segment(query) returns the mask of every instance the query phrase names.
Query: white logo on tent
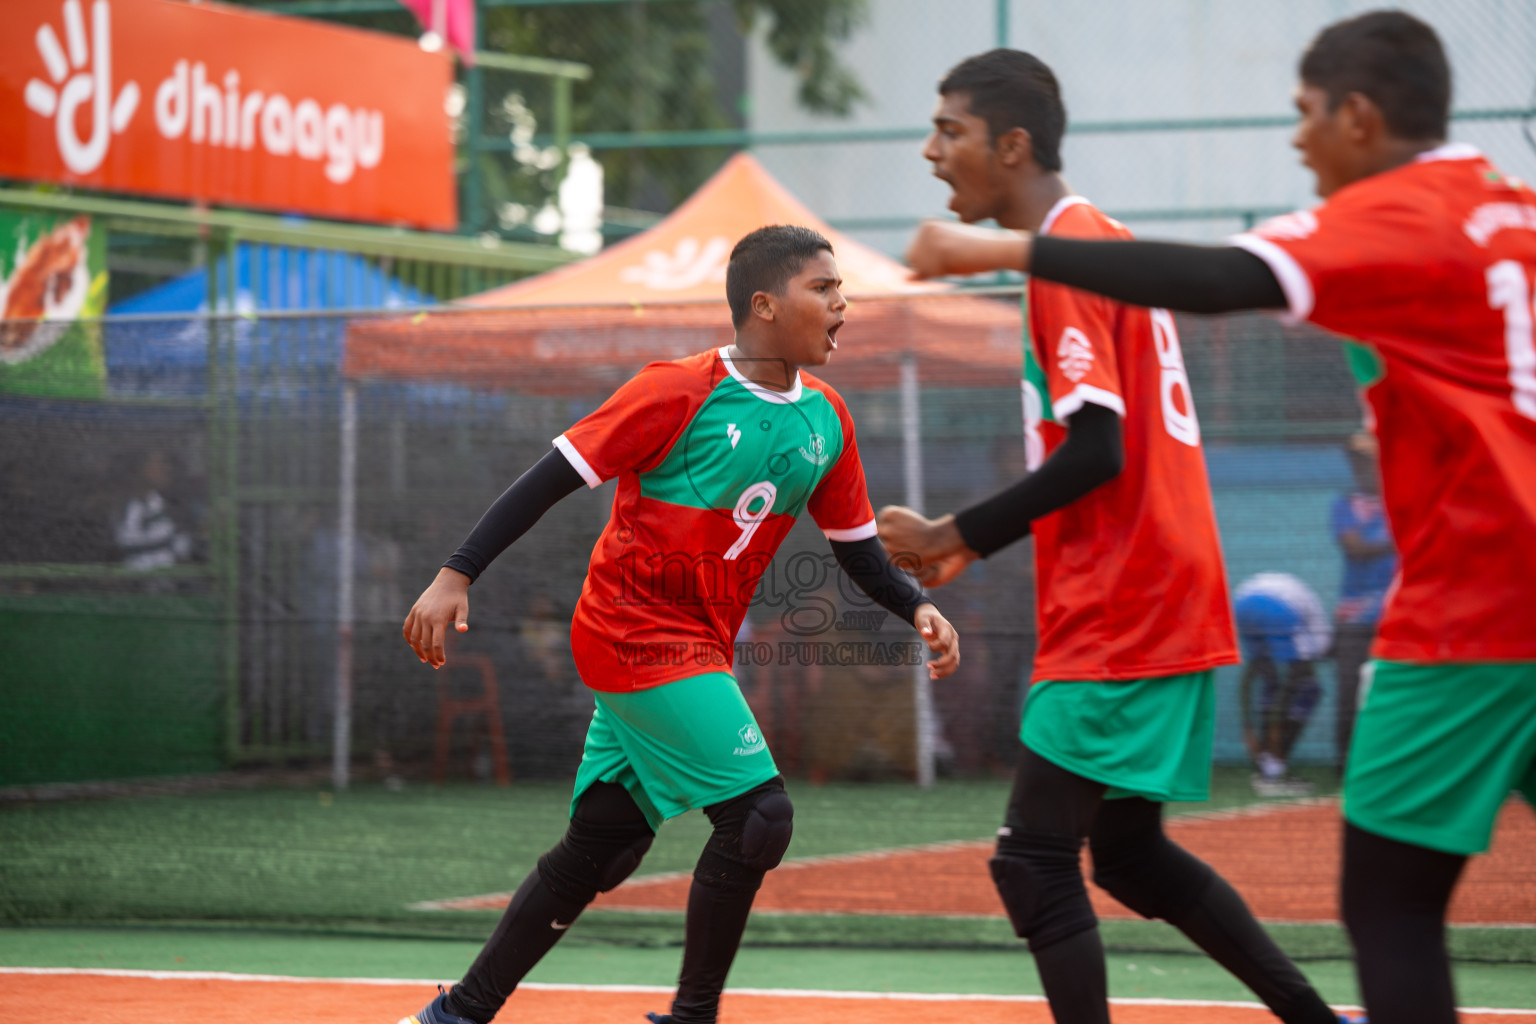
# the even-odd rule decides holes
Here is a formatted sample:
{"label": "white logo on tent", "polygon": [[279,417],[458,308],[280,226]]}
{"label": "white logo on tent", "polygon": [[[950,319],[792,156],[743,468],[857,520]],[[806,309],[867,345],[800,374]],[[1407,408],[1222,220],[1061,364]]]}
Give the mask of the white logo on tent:
{"label": "white logo on tent", "polygon": [[652,250],[645,253],[641,263],[626,267],[620,271],[621,280],[640,284],[655,291],[683,291],[708,282],[724,282],[731,244],[724,236],[713,236],[701,246],[697,238],[690,236],[679,240],[670,254],[660,250]]}
{"label": "white logo on tent", "polygon": [[[35,78],[28,81],[24,94],[27,107],[45,118],[56,116],[55,133],[60,155],[68,169],[77,174],[89,174],[101,166],[107,152],[111,134],[122,134],[136,110],[141,93],[135,81],[125,83],[114,101],[112,97],[110,15],[107,0],[95,0],[92,6],[93,43],[88,42],[80,0],[65,0],[62,7],[68,50],[68,60],[52,25],[44,23],[36,32],[36,45],[53,85]],[[76,125],[78,108],[90,102],[92,127],[90,140],[81,141]]]}

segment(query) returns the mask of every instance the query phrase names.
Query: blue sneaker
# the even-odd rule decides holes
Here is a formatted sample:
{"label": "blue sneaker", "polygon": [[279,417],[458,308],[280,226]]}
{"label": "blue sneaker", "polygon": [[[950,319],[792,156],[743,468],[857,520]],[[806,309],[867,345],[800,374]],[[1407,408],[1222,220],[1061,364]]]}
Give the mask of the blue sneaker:
{"label": "blue sneaker", "polygon": [[673,1019],[670,1014],[663,1014],[652,1012],[648,1012],[646,1016],[650,1024],[673,1024]]}
{"label": "blue sneaker", "polygon": [[439,995],[423,1009],[400,1020],[397,1024],[476,1024],[473,1021],[449,1012],[445,1007],[447,991],[439,985]]}
{"label": "blue sneaker", "polygon": [[1339,1024],[1369,1024],[1369,1018],[1364,1012],[1350,1012],[1348,1013],[1338,1013],[1337,1017]]}

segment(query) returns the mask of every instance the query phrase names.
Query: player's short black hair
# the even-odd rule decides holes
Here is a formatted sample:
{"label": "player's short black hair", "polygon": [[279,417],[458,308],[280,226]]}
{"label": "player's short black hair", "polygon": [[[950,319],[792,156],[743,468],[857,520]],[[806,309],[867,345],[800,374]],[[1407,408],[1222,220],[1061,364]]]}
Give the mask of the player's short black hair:
{"label": "player's short black hair", "polygon": [[1349,93],[1356,92],[1368,97],[1382,112],[1388,131],[1395,137],[1411,140],[1440,140],[1446,137],[1452,89],[1451,71],[1440,39],[1429,25],[1405,12],[1380,10],[1329,25],[1313,41],[1301,59],[1299,75],[1303,83],[1321,88],[1328,95],[1330,110],[1336,109]]}
{"label": "player's short black hair", "polygon": [[1066,128],[1067,116],[1056,77],[1045,63],[1031,54],[1013,49],[999,48],[967,59],[950,70],[939,85],[939,94],[968,93],[971,113],[987,121],[992,142],[1016,126],[1029,132],[1035,161],[1046,171],[1061,171],[1060,144]]}
{"label": "player's short black hair", "polygon": [[726,272],[726,292],[734,326],[739,327],[749,317],[752,294],[761,291],[777,295],[782,293],[788,281],[800,272],[806,262],[822,250],[833,253],[832,244],[817,231],[797,225],[775,225],[757,229],[743,237],[732,250]]}

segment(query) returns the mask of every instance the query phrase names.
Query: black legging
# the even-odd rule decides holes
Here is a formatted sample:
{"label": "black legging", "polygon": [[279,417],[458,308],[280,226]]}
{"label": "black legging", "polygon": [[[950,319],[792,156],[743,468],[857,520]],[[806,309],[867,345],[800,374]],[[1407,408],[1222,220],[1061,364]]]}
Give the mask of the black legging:
{"label": "black legging", "polygon": [[[1162,804],[1140,798],[1104,800],[1106,786],[1070,772],[1025,747],[1020,756],[1006,816],[1007,835],[998,846],[1043,845],[1042,861],[1060,860],[1065,850],[1075,868],[1078,848],[1085,838],[1095,859],[1095,882],[1140,915],[1166,919],[1246,985],[1287,1024],[1335,1024],[1337,1017],[1257,922],[1236,892],[1216,872],[1168,839],[1162,828]],[[1031,937],[1031,949],[1058,1024],[1107,1021],[1106,994],[1102,948],[1079,868],[1073,885],[1058,876],[1054,894],[1037,909],[1050,939],[1042,944]]]}
{"label": "black legging", "polygon": [[480,1024],[489,1023],[527,973],[550,951],[600,890],[611,888],[637,867],[654,834],[643,812],[622,785],[599,782],[588,788],[579,799],[564,837],[523,880],[487,943],[461,981],[449,992],[448,1011]]}
{"label": "black legging", "polygon": [[1389,839],[1345,824],[1342,912],[1354,946],[1360,986],[1372,1024],[1454,1024],[1456,1017],[1454,992],[1445,940],[1445,914],[1456,883],[1467,858]]}

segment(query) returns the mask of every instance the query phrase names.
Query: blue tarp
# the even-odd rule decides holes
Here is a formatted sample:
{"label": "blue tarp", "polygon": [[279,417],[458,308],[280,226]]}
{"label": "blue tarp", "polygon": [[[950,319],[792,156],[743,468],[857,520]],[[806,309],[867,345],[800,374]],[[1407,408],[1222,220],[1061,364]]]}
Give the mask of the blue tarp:
{"label": "blue tarp", "polygon": [[[432,298],[391,277],[369,260],[353,253],[240,243],[236,247],[236,300],[233,312],[318,311],[345,309],[384,309],[433,304]],[[162,314],[207,312],[208,270],[201,267],[154,288],[112,305],[108,314]],[[228,278],[228,257],[219,259],[214,268],[222,283]]]}
{"label": "blue tarp", "polygon": [[[235,316],[213,321],[213,329],[230,332],[241,394],[292,392],[334,387],[341,358],[347,320],[328,311],[411,307],[434,304],[432,298],[386,274],[371,261],[352,253],[239,243],[235,252],[235,296],[232,309],[222,305],[218,312]],[[104,342],[109,394],[199,395],[206,392],[210,321],[196,315],[208,312],[208,268],[200,268],[109,307],[109,317],[132,315],[162,319],[108,320],[104,330]],[[226,256],[215,263],[213,272],[226,281],[230,264]],[[272,312],[292,313],[313,312],[316,316],[263,316]]]}

